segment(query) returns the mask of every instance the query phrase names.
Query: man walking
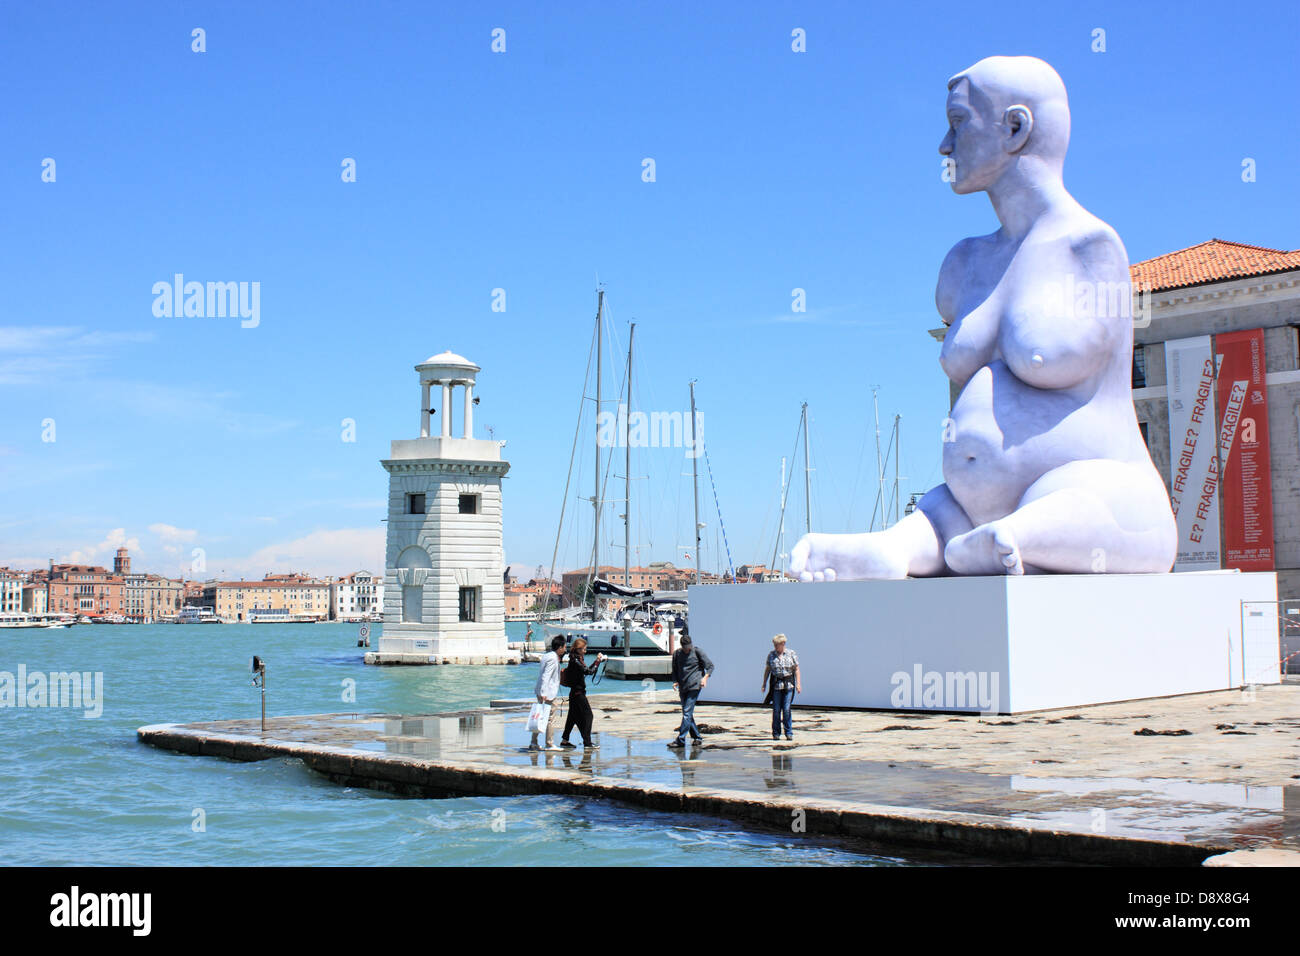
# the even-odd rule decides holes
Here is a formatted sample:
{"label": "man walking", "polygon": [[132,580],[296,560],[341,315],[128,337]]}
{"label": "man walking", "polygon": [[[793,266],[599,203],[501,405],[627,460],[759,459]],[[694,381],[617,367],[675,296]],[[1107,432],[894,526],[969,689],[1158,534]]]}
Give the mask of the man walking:
{"label": "man walking", "polygon": [[[551,650],[542,656],[540,671],[534,690],[537,702],[551,706],[545,729],[544,738],[545,750],[552,751],[561,749],[553,745],[553,733],[557,718],[556,700],[560,685],[560,661],[565,651],[567,641],[563,635],[556,635],[551,642]],[[533,731],[529,750],[538,750],[538,733]]]}
{"label": "man walking", "polygon": [[795,692],[802,693],[801,674],[797,657],[793,650],[788,650],[786,634],[780,633],[773,637],[773,649],[767,656],[763,677],[763,690],[770,688],[772,707],[772,740],[779,740],[783,723],[786,740],[793,740],[791,708]]}
{"label": "man walking", "polygon": [[674,653],[672,660],[672,673],[674,689],[678,690],[681,702],[682,718],[676,739],[667,746],[677,748],[685,747],[685,738],[688,733],[697,744],[702,738],[694,720],[694,709],[700,693],[707,685],[707,681],[715,667],[705,653],[694,646],[690,636],[681,637],[681,645]]}

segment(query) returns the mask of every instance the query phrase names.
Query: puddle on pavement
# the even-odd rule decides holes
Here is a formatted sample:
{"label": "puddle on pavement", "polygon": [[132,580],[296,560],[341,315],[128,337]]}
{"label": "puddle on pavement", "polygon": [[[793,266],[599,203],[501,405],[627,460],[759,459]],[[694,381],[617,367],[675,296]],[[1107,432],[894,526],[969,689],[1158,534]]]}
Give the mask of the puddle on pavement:
{"label": "puddle on pavement", "polygon": [[[1260,787],[1163,779],[1039,777],[943,769],[896,762],[836,760],[800,755],[797,746],[712,748],[708,746],[670,749],[662,739],[641,739],[596,732],[597,750],[529,751],[524,711],[501,709],[410,717],[387,717],[335,724],[335,742],[364,750],[431,758],[444,757],[498,765],[569,770],[606,782],[840,800],[854,803],[984,814],[1024,823],[1080,832],[1192,840],[1232,833],[1250,842],[1279,840],[1300,847],[1300,787]],[[377,735],[371,739],[348,739],[361,729]]]}

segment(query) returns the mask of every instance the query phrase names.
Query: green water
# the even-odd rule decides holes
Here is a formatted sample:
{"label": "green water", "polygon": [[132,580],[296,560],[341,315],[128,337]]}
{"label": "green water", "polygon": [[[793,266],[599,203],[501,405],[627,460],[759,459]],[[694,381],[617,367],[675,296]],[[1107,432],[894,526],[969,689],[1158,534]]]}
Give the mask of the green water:
{"label": "green water", "polygon": [[[902,862],[683,815],[649,813],[612,802],[557,797],[409,799],[338,786],[293,760],[240,763],[168,753],[137,743],[134,731],[144,724],[258,716],[260,699],[247,671],[253,653],[268,660],[268,714],[358,711],[424,713],[483,706],[492,698],[530,696],[537,667],[365,667],[356,640],[356,624],[266,625],[81,625],[61,630],[0,630],[0,671],[103,673],[103,714],[88,719],[79,708],[0,708],[0,840],[6,864],[388,865],[783,865],[816,864],[886,865]],[[611,680],[593,688],[593,693],[625,691],[629,686]],[[355,681],[356,703],[344,702],[345,681]],[[522,639],[523,624],[508,626],[512,639]],[[194,820],[202,818],[205,830],[195,833]]]}

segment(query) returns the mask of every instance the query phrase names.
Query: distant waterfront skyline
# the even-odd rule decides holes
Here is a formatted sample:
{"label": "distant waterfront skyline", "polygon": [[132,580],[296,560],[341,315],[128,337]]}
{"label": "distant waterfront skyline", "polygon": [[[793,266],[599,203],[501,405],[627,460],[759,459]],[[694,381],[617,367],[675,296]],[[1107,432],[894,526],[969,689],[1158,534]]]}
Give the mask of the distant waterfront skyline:
{"label": "distant waterfront skyline", "polygon": [[[637,320],[636,408],[686,415],[688,381],[695,378],[707,455],[698,459],[704,568],[772,561],[783,455],[792,478],[786,548],[803,532],[802,463],[793,443],[801,401],[811,405],[814,530],[866,530],[876,490],[872,387],[878,385],[882,436],[903,415],[902,498],[936,484],[948,386],[936,362],[934,279],[951,244],[997,226],[983,198],[954,196],[940,175],[946,79],[987,54],[1029,53],[1050,61],[1067,81],[1075,127],[1065,184],[1121,235],[1134,262],[1213,238],[1297,249],[1294,124],[1279,122],[1298,79],[1295,5],[1270,2],[1228,19],[1217,4],[1181,4],[1175,12],[1099,2],[1082,11],[997,3],[958,30],[932,30],[933,11],[831,3],[806,11],[768,4],[610,9],[448,6],[433,15],[415,7],[318,4],[313,15],[250,3],[160,10],[8,7],[2,17],[10,48],[0,67],[12,103],[0,175],[9,186],[0,256],[9,266],[0,335],[0,567],[39,568],[54,562],[110,565],[116,547],[129,547],[140,571],[195,578],[383,571],[387,442],[417,434],[417,361],[448,348],[481,364],[475,433],[505,440],[505,562],[523,579],[551,566],[561,505],[567,511],[554,574],[591,563],[591,405],[567,497],[565,485],[599,279],[608,293],[607,412],[617,411],[629,320]],[[683,448],[642,448],[633,453],[632,564],[695,564],[690,464]],[[622,565],[622,449],[605,488],[601,564]],[[185,308],[187,283],[203,283],[202,307]],[[492,52],[492,29],[506,30],[506,52]]]}

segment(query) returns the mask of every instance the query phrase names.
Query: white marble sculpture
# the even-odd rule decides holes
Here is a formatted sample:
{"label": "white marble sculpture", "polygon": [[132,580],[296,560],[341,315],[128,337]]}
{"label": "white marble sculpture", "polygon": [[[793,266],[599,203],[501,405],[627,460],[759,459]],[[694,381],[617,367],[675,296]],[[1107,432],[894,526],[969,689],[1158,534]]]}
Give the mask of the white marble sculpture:
{"label": "white marble sculpture", "polygon": [[990,57],[949,80],[947,105],[949,129],[940,145],[955,193],[987,192],[1001,226],[995,233],[960,241],[942,262],[935,305],[947,326],[939,362],[960,393],[943,428],[943,483],[923,496],[916,511],[885,531],[859,534],[808,534],[793,549],[791,569],[803,581],[1049,572],[1169,572],[1178,538],[1169,498],[1140,434],[1131,395],[1132,310],[1128,256],[1115,230],[1084,209],[1064,188],[1062,175],[1071,124],[1065,89],[1053,67],[1033,57]]}

